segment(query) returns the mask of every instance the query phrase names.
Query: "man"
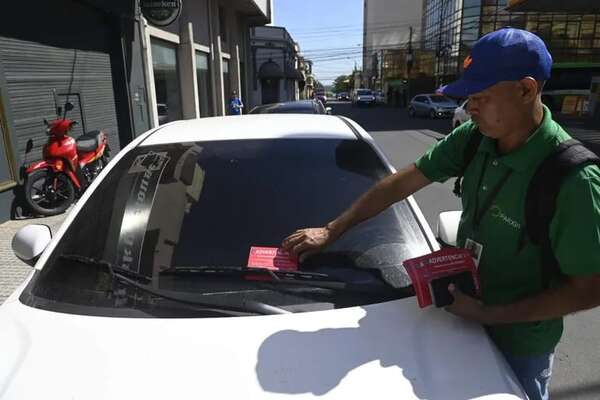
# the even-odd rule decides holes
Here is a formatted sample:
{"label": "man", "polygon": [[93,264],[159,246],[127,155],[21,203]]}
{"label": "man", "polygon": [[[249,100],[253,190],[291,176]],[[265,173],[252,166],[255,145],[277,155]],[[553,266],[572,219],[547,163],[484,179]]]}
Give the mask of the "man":
{"label": "man", "polygon": [[524,205],[529,183],[540,163],[554,151],[559,143],[571,137],[552,118],[550,111],[541,102],[542,85],[550,76],[552,60],[542,40],[527,31],[505,28],[480,38],[465,62],[465,71],[462,79],[441,89],[447,95],[469,98],[468,110],[473,118],[439,142],[415,163],[379,182],[337,218],[323,227],[299,230],[285,239],[281,246],[303,257],[330,244],[351,227],[371,217],[434,181],[440,182],[461,174],[465,163],[465,150],[470,138],[478,131],[484,136],[464,175],[462,196],[463,214],[458,235],[458,244],[464,247],[467,240],[482,247],[479,264],[482,292],[482,301],[466,296],[450,284],[455,301],[446,309],[451,313],[483,324],[494,342],[504,354],[530,399],[547,399],[554,351],[563,331],[562,316],[600,305],[600,169],[591,163],[577,168],[562,183],[550,229],[551,248],[564,276],[549,285],[543,280],[542,249],[526,238]]}
{"label": "man", "polygon": [[244,106],[241,100],[238,96],[236,90],[234,90],[231,95],[230,104],[230,114],[233,115],[240,115],[242,114],[242,110]]}

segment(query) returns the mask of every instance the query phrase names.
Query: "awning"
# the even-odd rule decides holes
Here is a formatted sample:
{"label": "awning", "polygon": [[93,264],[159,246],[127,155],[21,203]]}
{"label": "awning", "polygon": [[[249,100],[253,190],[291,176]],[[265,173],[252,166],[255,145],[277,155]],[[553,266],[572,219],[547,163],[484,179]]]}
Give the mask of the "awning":
{"label": "awning", "polygon": [[508,3],[507,9],[514,12],[528,11],[541,12],[566,12],[589,13],[596,13],[600,12],[600,2],[587,0],[572,0],[561,2],[557,1],[539,0],[509,0]]}
{"label": "awning", "polygon": [[280,79],[284,77],[284,75],[281,69],[278,64],[271,60],[262,64],[258,72],[258,77],[262,79]]}
{"label": "awning", "polygon": [[286,69],[285,74],[286,78],[301,81],[305,80],[303,74],[298,69],[290,67],[286,67]]}
{"label": "awning", "polygon": [[406,83],[405,80],[401,79],[395,79],[391,80],[388,80],[387,83],[389,87],[395,87],[402,88],[406,87]]}

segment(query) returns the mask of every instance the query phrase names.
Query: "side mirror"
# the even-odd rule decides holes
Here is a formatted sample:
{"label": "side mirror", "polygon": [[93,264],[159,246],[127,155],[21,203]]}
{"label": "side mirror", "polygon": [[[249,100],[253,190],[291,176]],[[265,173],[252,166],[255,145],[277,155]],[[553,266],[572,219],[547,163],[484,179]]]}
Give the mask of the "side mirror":
{"label": "side mirror", "polygon": [[14,235],[12,242],[12,248],[15,255],[20,259],[32,267],[39,257],[50,243],[52,236],[50,228],[46,225],[31,224],[22,228]]}
{"label": "side mirror", "polygon": [[326,114],[331,115],[332,113],[332,108],[330,107],[326,107],[325,110],[326,110]]}
{"label": "side mirror", "polygon": [[72,110],[74,109],[74,105],[70,102],[66,102],[65,105],[65,109],[67,112]]}
{"label": "side mirror", "polygon": [[437,231],[437,237],[441,244],[446,247],[457,247],[457,237],[458,229],[462,213],[462,211],[448,211],[440,213],[438,218]]}

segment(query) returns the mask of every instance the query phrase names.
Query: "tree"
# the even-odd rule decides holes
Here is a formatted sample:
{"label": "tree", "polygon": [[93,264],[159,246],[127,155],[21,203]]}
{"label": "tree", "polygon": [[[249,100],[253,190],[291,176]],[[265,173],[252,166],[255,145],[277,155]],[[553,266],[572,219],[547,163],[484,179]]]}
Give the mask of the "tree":
{"label": "tree", "polygon": [[350,85],[351,75],[340,75],[334,80],[333,85],[333,91],[336,93],[344,92],[348,92],[350,88]]}

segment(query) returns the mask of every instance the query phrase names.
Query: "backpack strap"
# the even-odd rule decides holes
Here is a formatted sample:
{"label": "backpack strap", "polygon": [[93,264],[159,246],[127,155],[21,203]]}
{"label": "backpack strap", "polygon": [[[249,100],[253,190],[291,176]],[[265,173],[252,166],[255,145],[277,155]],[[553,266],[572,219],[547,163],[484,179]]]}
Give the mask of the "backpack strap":
{"label": "backpack strap", "polygon": [[530,183],[526,198],[525,209],[525,230],[532,243],[541,246],[542,250],[543,274],[545,286],[549,285],[553,277],[561,275],[559,266],[553,252],[550,240],[550,224],[555,212],[557,199],[564,179],[577,167],[590,163],[600,164],[600,158],[588,149],[580,142],[574,139],[569,139],[559,144],[556,150],[539,165]]}
{"label": "backpack strap", "polygon": [[457,176],[455,180],[453,192],[457,197],[461,197],[462,193],[462,179],[466,170],[474,158],[477,151],[482,140],[483,136],[478,129],[473,132],[471,137],[469,138],[463,154],[463,166],[460,172]]}

